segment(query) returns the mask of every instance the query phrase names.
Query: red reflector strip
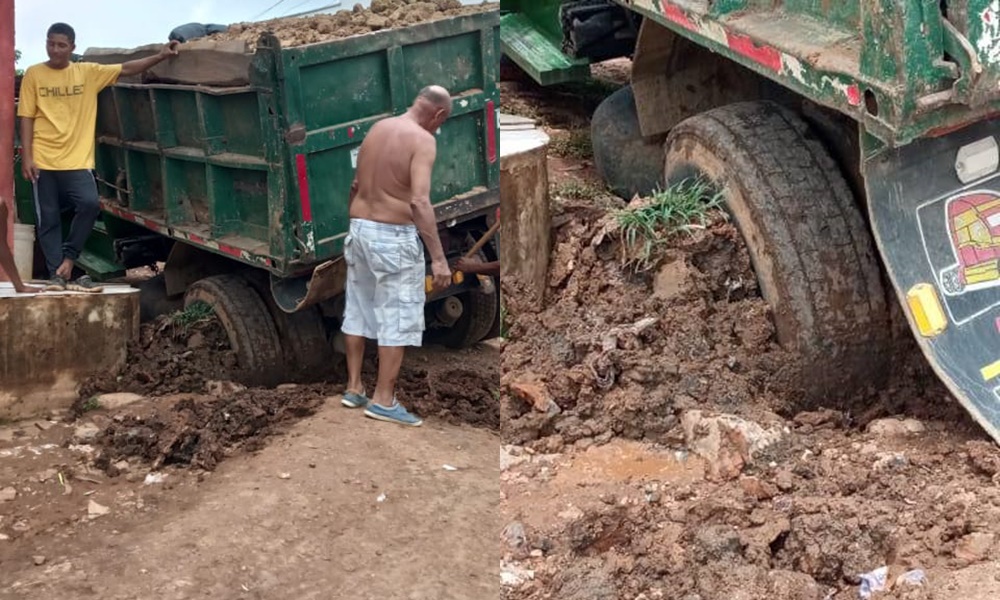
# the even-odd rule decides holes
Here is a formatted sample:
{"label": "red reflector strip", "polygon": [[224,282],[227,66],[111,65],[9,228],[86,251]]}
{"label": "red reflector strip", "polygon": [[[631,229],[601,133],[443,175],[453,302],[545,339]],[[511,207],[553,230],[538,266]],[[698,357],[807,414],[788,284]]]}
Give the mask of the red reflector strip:
{"label": "red reflector strip", "polygon": [[296,155],[297,174],[299,189],[302,218],[304,222],[312,222],[311,204],[306,158],[303,154]]}
{"label": "red reflector strip", "polygon": [[487,138],[487,158],[490,164],[496,162],[498,153],[497,140],[497,118],[494,101],[490,100],[486,104]]}

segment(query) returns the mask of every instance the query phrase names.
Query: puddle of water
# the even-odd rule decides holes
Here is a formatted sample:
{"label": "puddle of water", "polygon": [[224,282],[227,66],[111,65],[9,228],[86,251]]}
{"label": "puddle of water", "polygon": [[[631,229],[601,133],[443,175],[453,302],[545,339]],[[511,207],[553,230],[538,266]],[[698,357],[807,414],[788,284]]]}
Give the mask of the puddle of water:
{"label": "puddle of water", "polygon": [[606,483],[625,483],[637,481],[658,482],[673,484],[693,483],[704,478],[704,462],[696,457],[683,453],[655,450],[643,444],[633,441],[617,440],[603,446],[590,448],[585,452],[574,457],[572,464],[560,469],[558,477],[564,483],[579,485]]}

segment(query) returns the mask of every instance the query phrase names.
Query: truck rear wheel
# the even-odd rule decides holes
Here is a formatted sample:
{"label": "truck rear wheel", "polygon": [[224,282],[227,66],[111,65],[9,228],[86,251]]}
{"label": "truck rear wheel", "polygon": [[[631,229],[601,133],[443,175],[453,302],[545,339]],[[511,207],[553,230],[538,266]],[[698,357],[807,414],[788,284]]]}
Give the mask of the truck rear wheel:
{"label": "truck rear wheel", "polygon": [[670,184],[699,176],[710,181],[723,193],[727,209],[747,244],[763,297],[771,306],[778,342],[800,359],[793,383],[812,405],[825,399],[840,400],[884,377],[889,331],[886,299],[870,234],[846,182],[833,159],[798,116],[770,102],[735,103],[685,120],[672,130],[666,142],[665,181]]}
{"label": "truck rear wheel", "polygon": [[263,300],[274,322],[283,351],[285,361],[284,368],[286,378],[298,381],[320,381],[331,375],[340,361],[336,358],[332,343],[327,334],[322,315],[318,306],[310,306],[294,313],[287,313],[280,308],[274,300],[270,287],[270,279],[266,271],[254,270],[244,275]]}
{"label": "truck rear wheel", "polygon": [[272,319],[263,300],[244,277],[236,274],[225,274],[204,278],[191,285],[186,293],[184,303],[186,308],[201,301],[210,306],[219,319],[227,333],[232,349],[236,355],[238,366],[237,378],[243,383],[250,385],[273,385],[279,383],[282,377],[283,355],[279,337]]}
{"label": "truck rear wheel", "polygon": [[644,138],[641,132],[632,87],[628,85],[621,88],[610,95],[598,106],[591,120],[591,136],[594,155],[594,164],[601,178],[615,194],[627,200],[631,199],[637,194],[646,196],[663,184],[663,144],[665,136],[661,135]]}
{"label": "truck rear wheel", "polygon": [[462,306],[462,314],[452,326],[432,331],[428,341],[432,343],[438,343],[450,348],[460,349],[470,347],[485,339],[492,328],[499,310],[499,297],[497,293],[483,294],[478,289],[457,294],[454,298],[460,301]]}

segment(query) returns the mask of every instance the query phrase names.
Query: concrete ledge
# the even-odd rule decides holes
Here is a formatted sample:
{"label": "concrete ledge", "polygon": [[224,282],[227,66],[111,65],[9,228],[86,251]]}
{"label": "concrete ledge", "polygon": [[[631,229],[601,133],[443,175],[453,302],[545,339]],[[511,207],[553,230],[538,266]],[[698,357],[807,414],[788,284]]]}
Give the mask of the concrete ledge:
{"label": "concrete ledge", "polygon": [[80,383],[89,376],[98,373],[119,372],[125,365],[129,342],[139,338],[139,290],[126,286],[107,286],[102,294],[89,294],[68,292],[31,295],[15,295],[10,283],[0,283],[0,420],[16,420],[37,417],[52,409],[66,409],[75,401]]}

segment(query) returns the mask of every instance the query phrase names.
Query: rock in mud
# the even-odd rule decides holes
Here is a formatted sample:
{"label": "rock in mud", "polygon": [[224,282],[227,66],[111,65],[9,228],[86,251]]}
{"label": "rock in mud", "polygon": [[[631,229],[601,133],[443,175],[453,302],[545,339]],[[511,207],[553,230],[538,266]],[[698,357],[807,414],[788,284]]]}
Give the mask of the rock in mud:
{"label": "rock in mud", "polygon": [[110,512],[110,508],[102,505],[93,500],[90,500],[88,506],[88,516],[93,519],[106,515]]}
{"label": "rock in mud", "polygon": [[525,558],[529,552],[527,537],[523,524],[519,522],[512,522],[505,527],[501,535],[502,540],[506,549],[513,553],[514,558],[519,559]]}
{"label": "rock in mud", "polygon": [[778,494],[778,490],[776,486],[770,483],[762,481],[756,477],[742,477],[739,482],[741,488],[746,496],[756,501],[762,501],[771,499]]}
{"label": "rock in mud", "polygon": [[563,600],[618,600],[619,596],[617,588],[607,571],[608,567],[600,564],[596,561],[587,560],[579,562],[559,574],[554,583],[554,588],[559,591],[554,597]]}
{"label": "rock in mud", "polygon": [[912,418],[902,419],[893,419],[881,419],[873,421],[867,426],[867,431],[871,434],[886,438],[899,437],[923,433],[927,430],[925,426],[921,421]]}
{"label": "rock in mud", "polygon": [[781,440],[783,436],[782,428],[776,426],[766,429],[756,423],[748,421],[734,415],[705,416],[700,410],[687,411],[682,417],[681,421],[686,443],[693,453],[707,461],[706,477],[716,482],[737,478],[745,466],[752,462],[755,454],[760,452]]}
{"label": "rock in mud", "polygon": [[537,378],[527,374],[516,381],[510,384],[510,389],[516,396],[530,405],[537,412],[549,415],[555,415],[560,413],[560,408],[551,397],[544,382]]}
{"label": "rock in mud", "polygon": [[823,600],[827,598],[826,591],[810,576],[803,573],[779,570],[770,572],[768,576],[770,583],[770,598],[786,600]]}
{"label": "rock in mud", "polygon": [[230,381],[206,381],[205,386],[206,392],[211,395],[220,398],[233,395],[246,390],[246,386]]}
{"label": "rock in mud", "polygon": [[0,502],[7,502],[15,500],[17,496],[17,492],[15,488],[11,487],[6,487],[1,489],[0,490]]}
{"label": "rock in mud", "polygon": [[709,525],[699,529],[695,534],[693,542],[693,548],[696,558],[703,563],[716,562],[723,559],[739,557],[743,553],[744,544],[741,538],[740,532],[730,525]]}
{"label": "rock in mud", "polygon": [[1000,451],[994,443],[981,440],[976,440],[966,443],[965,448],[972,466],[977,471],[989,477],[993,477],[1000,473]]}
{"label": "rock in mud", "polygon": [[500,577],[501,587],[517,588],[534,579],[534,571],[524,568],[519,565],[513,563],[503,562],[501,566]]}
{"label": "rock in mud", "polygon": [[88,443],[94,441],[101,430],[98,426],[92,423],[85,423],[76,427],[73,438],[76,443]]}
{"label": "rock in mud", "polygon": [[653,281],[653,296],[663,300],[670,300],[679,296],[690,287],[691,269],[682,258],[667,263],[658,271]]}
{"label": "rock in mud", "polygon": [[111,393],[98,396],[97,400],[101,408],[109,410],[117,410],[144,399],[142,395],[130,393]]}
{"label": "rock in mud", "polygon": [[956,558],[971,563],[983,560],[990,556],[996,537],[994,533],[973,532],[960,539],[955,549],[954,554]]}

